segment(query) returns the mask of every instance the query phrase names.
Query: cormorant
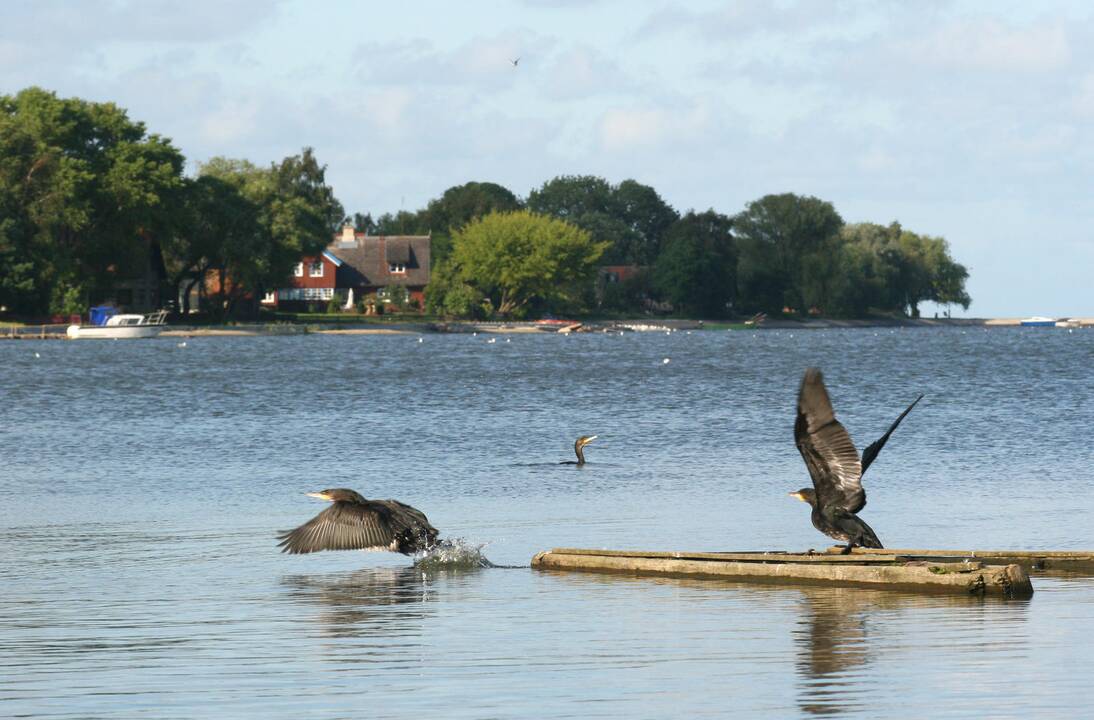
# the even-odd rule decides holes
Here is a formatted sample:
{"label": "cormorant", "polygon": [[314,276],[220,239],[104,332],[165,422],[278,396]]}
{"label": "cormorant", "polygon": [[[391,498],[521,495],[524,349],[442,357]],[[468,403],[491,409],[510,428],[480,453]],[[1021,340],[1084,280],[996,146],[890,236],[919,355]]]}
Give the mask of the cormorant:
{"label": "cormorant", "polygon": [[919,396],[892,424],[883,436],[865,448],[861,458],[844,426],[836,418],[819,369],[809,368],[805,373],[800,388],[794,434],[797,446],[806,464],[814,486],[789,493],[812,506],[811,520],[815,528],[830,537],[848,543],[842,553],[849,553],[855,545],[871,548],[883,548],[874,531],[857,514],[866,505],[866,495],[861,484],[861,478],[899,424],[924,395]]}
{"label": "cormorant", "polygon": [[583,452],[583,448],[597,438],[597,434],[590,436],[581,436],[575,441],[574,450],[577,457],[577,461],[563,461],[558,464],[561,464],[583,466],[586,462]]}
{"label": "cormorant", "polygon": [[395,500],[367,500],[355,491],[347,489],[329,489],[307,495],[334,503],[305,524],[278,536],[282,550],[291,554],[308,553],[325,550],[389,550],[409,555],[430,548],[435,544],[438,533],[421,511]]}

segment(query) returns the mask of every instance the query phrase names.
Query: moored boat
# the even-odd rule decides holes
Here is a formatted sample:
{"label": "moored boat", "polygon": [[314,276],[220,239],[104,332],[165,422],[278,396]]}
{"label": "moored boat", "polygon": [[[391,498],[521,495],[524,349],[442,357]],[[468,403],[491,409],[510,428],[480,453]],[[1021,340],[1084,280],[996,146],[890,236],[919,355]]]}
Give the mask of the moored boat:
{"label": "moored boat", "polygon": [[166,327],[166,320],[167,311],[163,310],[148,314],[116,314],[107,318],[103,325],[70,325],[65,332],[70,339],[125,339],[157,337]]}
{"label": "moored boat", "polygon": [[1020,325],[1024,327],[1056,327],[1056,319],[1042,316],[1034,316],[1020,321]]}

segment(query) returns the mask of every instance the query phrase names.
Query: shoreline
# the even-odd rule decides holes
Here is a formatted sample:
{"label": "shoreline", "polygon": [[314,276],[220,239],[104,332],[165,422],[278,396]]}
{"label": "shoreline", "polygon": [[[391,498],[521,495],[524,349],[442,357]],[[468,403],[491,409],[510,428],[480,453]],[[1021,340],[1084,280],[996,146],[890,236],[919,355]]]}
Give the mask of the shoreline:
{"label": "shoreline", "polygon": [[[913,328],[1009,328],[1021,326],[1021,318],[935,318],[905,319],[885,318],[863,319],[769,319],[757,326],[746,326],[742,323],[715,321],[640,318],[631,320],[575,322],[571,324],[544,324],[533,321],[495,322],[453,321],[349,326],[317,323],[296,325],[262,324],[231,326],[174,326],[162,333],[164,337],[293,335],[301,334],[357,335],[473,334],[564,334],[578,332],[708,331],[735,330]],[[1094,318],[1071,318],[1076,327],[1094,327]]]}
{"label": "shoreline", "polygon": [[[780,330],[866,329],[871,328],[1012,328],[1021,326],[1021,318],[889,318],[843,319],[814,318],[804,319],[766,319],[759,325],[747,325],[741,322],[671,319],[636,318],[627,320],[599,320],[545,323],[533,321],[491,322],[465,321],[435,321],[349,324],[344,322],[279,323],[256,323],[229,325],[170,325],[158,336],[172,338],[205,337],[245,337],[303,335],[414,335],[437,334],[551,334],[637,332]],[[0,326],[0,339],[67,339],[64,325],[28,326]],[[1094,318],[1069,318],[1067,329],[1094,327]]]}

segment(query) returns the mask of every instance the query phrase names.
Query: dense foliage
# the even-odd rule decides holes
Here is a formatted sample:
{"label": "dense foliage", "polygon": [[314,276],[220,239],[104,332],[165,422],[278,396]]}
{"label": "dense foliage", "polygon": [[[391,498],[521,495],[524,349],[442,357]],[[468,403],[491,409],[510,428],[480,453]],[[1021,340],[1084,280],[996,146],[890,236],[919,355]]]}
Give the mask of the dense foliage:
{"label": "dense foliage", "polygon": [[143,124],[131,121],[123,110],[110,103],[93,103],[77,99],[59,99],[52,93],[32,87],[13,96],[0,96],[0,303],[19,313],[33,314],[78,312],[104,288],[148,265],[152,251],[151,239],[170,228],[183,184],[183,158],[167,139],[147,133]]}
{"label": "dense foliage", "polygon": [[23,316],[77,312],[108,296],[129,278],[159,273],[163,298],[183,297],[184,307],[195,287],[206,293],[206,308],[215,314],[255,311],[261,292],[285,285],[295,262],[324,248],[345,219],[369,234],[431,234],[433,276],[426,301],[434,311],[454,316],[519,315],[538,312],[673,312],[713,317],[759,312],[856,316],[878,313],[917,315],[922,301],[969,306],[966,268],[952,259],[945,239],[909,232],[899,224],[846,223],[830,202],[790,193],[761,196],[735,215],[690,211],[681,216],[651,187],[629,179],[616,185],[596,176],[559,176],[530,191],[526,200],[494,182],[470,182],[450,188],[418,211],[347,216],[325,180],[325,170],[310,149],[263,167],[244,160],[215,158],[201,165],[195,178],[183,175],[183,154],[113,104],[63,98],[34,87],[11,96],[0,96],[0,305]]}
{"label": "dense foliage", "polygon": [[436,269],[427,298],[427,305],[437,311],[460,315],[473,314],[481,309],[487,314],[495,312],[503,317],[521,317],[534,302],[545,308],[575,308],[595,275],[597,263],[608,244],[593,241],[589,233],[567,222],[526,211],[491,213],[469,223],[454,233],[451,257]]}

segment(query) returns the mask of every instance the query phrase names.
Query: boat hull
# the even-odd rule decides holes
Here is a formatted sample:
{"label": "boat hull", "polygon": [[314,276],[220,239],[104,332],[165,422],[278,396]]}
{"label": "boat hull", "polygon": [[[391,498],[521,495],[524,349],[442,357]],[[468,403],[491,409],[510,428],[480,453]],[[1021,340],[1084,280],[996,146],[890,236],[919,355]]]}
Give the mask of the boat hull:
{"label": "boat hull", "polygon": [[70,325],[65,332],[70,339],[132,339],[157,337],[165,328],[161,325],[106,326],[90,326]]}

